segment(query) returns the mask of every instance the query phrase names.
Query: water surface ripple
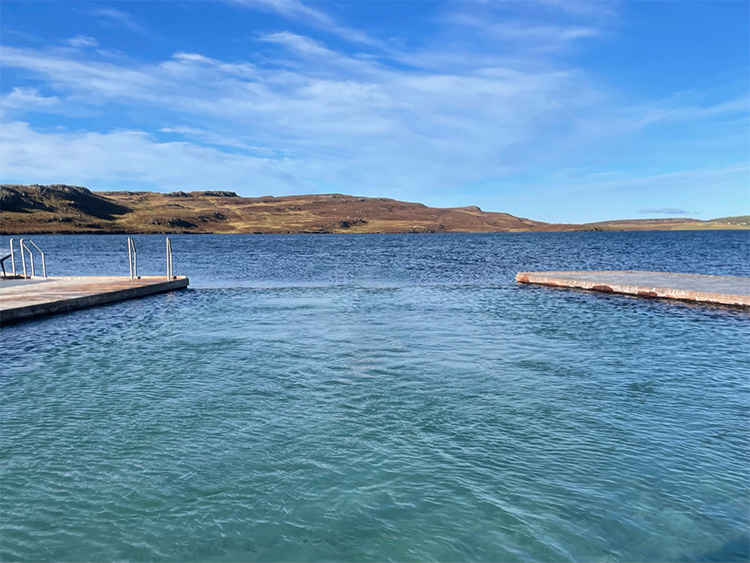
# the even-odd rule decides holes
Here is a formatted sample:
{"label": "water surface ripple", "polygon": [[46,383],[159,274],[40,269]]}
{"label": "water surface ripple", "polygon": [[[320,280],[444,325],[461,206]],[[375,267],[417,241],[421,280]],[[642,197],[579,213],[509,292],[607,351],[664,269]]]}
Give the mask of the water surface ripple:
{"label": "water surface ripple", "polygon": [[[189,273],[194,289],[3,327],[0,426],[0,559],[7,561],[414,561],[747,561],[750,502],[750,397],[748,382],[750,315],[737,310],[514,285],[516,270],[632,268],[750,276],[750,240],[746,232],[588,233],[493,235],[297,236],[173,236],[177,273]],[[52,274],[114,274],[128,271],[124,236],[33,237],[48,254]],[[163,270],[163,237],[137,237],[143,274]]]}

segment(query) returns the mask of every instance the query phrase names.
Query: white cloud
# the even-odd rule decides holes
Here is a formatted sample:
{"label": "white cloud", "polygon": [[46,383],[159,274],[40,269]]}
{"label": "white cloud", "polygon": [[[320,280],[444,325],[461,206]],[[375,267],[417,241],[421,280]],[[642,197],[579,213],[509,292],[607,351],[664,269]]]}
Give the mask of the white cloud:
{"label": "white cloud", "polygon": [[[543,56],[558,54],[584,39],[604,39],[611,33],[612,18],[602,17],[604,12],[600,10],[575,10],[573,5],[594,3],[570,0],[560,3],[547,0],[536,0],[524,2],[495,1],[491,2],[449,2],[447,10],[438,17],[438,21],[454,31],[464,30],[472,33],[472,44],[484,44],[487,51],[491,52],[498,49],[518,55],[523,59],[538,59]],[[611,2],[599,2],[601,6],[614,4]]]}
{"label": "white cloud", "polygon": [[303,20],[320,26],[333,27],[335,26],[334,20],[326,13],[310,7],[299,0],[235,0],[240,4],[259,9],[267,9],[289,18],[299,20]]}
{"label": "white cloud", "polygon": [[185,126],[176,126],[174,127],[167,127],[159,129],[159,132],[165,133],[176,134],[200,143],[205,144],[235,148],[260,153],[271,154],[273,151],[265,147],[253,146],[236,139],[203,129]]}
{"label": "white cloud", "polygon": [[330,32],[352,42],[375,46],[381,43],[363,32],[338,24],[333,17],[323,11],[313,8],[299,0],[232,0],[238,4],[255,9],[273,12],[293,21],[300,22],[315,28]]}
{"label": "white cloud", "polygon": [[578,185],[581,189],[603,191],[609,191],[613,189],[628,191],[644,189],[651,191],[662,187],[669,188],[693,186],[697,184],[707,184],[720,185],[737,180],[750,179],[750,165],[746,163],[735,163],[727,166],[688,170],[637,177],[633,177],[603,182],[595,182]]}
{"label": "white cloud", "polygon": [[99,17],[103,20],[117,25],[135,32],[143,33],[147,30],[135,21],[135,20],[129,13],[110,7],[104,7],[93,10],[92,14]]}
{"label": "white cloud", "polygon": [[77,35],[77,36],[70,38],[65,42],[72,47],[80,48],[91,47],[95,47],[99,45],[96,39],[92,37],[83,35]]}
{"label": "white cloud", "polygon": [[536,8],[540,7],[562,12],[574,16],[580,16],[600,18],[614,16],[620,3],[618,0],[534,0],[533,4]]}
{"label": "white cloud", "polygon": [[324,46],[320,43],[309,38],[285,31],[286,32],[280,32],[262,35],[260,39],[267,42],[282,45],[290,49],[309,56],[313,56],[317,57],[321,56],[328,57],[335,56],[335,53]]}
{"label": "white cloud", "polygon": [[664,216],[681,215],[687,215],[694,214],[694,212],[684,210],[684,209],[672,207],[663,207],[661,208],[645,208],[640,210],[640,214],[648,214]]}
{"label": "white cloud", "polygon": [[481,14],[463,11],[452,14],[445,19],[453,25],[460,25],[469,27],[493,40],[508,43],[522,44],[525,49],[539,51],[557,50],[576,40],[599,36],[601,32],[595,27],[575,25],[563,25],[541,24],[524,21],[510,21]]}
{"label": "white cloud", "polygon": [[681,92],[666,99],[653,101],[648,103],[621,107],[610,107],[604,114],[596,116],[583,116],[578,124],[582,132],[586,132],[590,137],[600,137],[608,134],[620,136],[653,126],[679,122],[697,124],[708,120],[738,118],[746,122],[750,111],[750,99],[747,94],[736,98],[716,103],[700,103],[695,93]]}
{"label": "white cloud", "polygon": [[238,186],[264,193],[287,190],[292,186],[303,192],[315,188],[303,178],[317,172],[313,169],[287,159],[269,159],[226,153],[216,149],[185,142],[157,142],[148,134],[142,131],[122,130],[103,134],[91,132],[38,132],[22,121],[4,124],[0,136],[0,162],[4,177],[8,179],[25,178],[35,169],[33,176],[40,182],[59,182],[83,185],[94,185],[116,181],[130,181],[165,189],[205,186],[228,188]]}
{"label": "white cloud", "polygon": [[56,107],[60,104],[60,99],[56,96],[42,96],[37,89],[28,87],[14,87],[11,92],[5,95],[0,98],[0,107],[4,113],[10,110],[49,110]]}

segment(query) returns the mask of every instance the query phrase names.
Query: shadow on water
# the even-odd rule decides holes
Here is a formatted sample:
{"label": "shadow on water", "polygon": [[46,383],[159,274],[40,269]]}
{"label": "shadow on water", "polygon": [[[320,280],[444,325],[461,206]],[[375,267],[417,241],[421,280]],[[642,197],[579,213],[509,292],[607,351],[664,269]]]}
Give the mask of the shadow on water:
{"label": "shadow on water", "polygon": [[718,550],[690,555],[687,554],[677,560],[681,562],[746,562],[750,561],[750,536],[744,536],[729,541],[723,544]]}

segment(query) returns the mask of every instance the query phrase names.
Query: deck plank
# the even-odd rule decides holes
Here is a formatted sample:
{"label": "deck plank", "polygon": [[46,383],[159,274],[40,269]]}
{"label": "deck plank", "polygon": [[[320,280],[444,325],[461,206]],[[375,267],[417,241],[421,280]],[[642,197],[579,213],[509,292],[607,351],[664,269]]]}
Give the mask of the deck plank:
{"label": "deck plank", "polygon": [[0,281],[0,325],[40,316],[60,313],[88,307],[186,288],[190,282],[186,276],[179,276],[170,280],[163,276],[149,276],[136,279],[125,277],[56,277],[41,279]]}

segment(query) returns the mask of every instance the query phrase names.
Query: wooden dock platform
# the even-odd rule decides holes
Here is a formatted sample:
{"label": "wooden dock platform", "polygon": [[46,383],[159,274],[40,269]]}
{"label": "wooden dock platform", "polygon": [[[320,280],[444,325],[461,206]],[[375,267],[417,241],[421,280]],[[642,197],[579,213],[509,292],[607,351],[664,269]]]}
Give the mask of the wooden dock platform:
{"label": "wooden dock platform", "polygon": [[561,271],[557,272],[521,272],[516,275],[516,281],[523,284],[535,284],[566,288],[572,288],[653,298],[661,298],[695,302],[735,306],[750,308],[750,277],[744,277],[637,271]]}
{"label": "wooden dock platform", "polygon": [[0,280],[0,325],[40,316],[61,313],[83,308],[187,288],[190,280],[184,276],[177,276],[169,279],[164,276],[145,276],[138,279],[132,279],[128,277],[58,277],[9,280]]}

